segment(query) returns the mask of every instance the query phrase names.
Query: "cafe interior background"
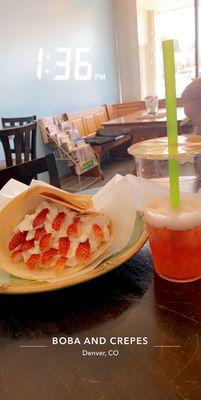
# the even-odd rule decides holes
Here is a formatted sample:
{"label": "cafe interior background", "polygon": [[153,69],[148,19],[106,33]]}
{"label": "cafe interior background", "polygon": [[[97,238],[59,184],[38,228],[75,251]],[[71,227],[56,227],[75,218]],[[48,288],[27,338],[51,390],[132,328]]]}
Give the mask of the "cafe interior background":
{"label": "cafe interior background", "polygon": [[[177,109],[179,133],[193,133],[196,127],[185,115],[181,95],[186,86],[201,74],[199,43],[201,20],[201,0],[1,0],[0,15],[0,151],[0,190],[11,177],[26,183],[26,178],[35,177],[39,167],[38,178],[53,185],[68,191],[77,192],[86,188],[92,195],[117,174],[130,176],[113,182],[109,213],[118,220],[118,240],[108,258],[93,267],[84,268],[79,275],[65,276],[58,281],[40,281],[41,268],[35,271],[39,274],[35,281],[20,277],[17,263],[9,263],[11,269],[0,270],[0,368],[1,400],[88,399],[125,400],[200,400],[200,280],[186,284],[179,278],[177,283],[160,278],[154,271],[150,250],[146,242],[148,238],[143,214],[137,212],[131,194],[137,194],[134,159],[127,152],[128,147],[143,140],[167,135],[167,127],[162,40],[174,39]],[[11,182],[8,191],[1,194],[0,201],[14,199],[12,211],[7,216],[0,212],[0,267],[5,250],[5,233],[10,220],[17,218],[21,210],[15,196],[25,188]],[[189,256],[188,250],[199,242],[197,251],[200,255],[201,229],[196,230],[190,241],[184,238],[184,252],[181,257],[185,264],[196,258],[194,270],[200,279],[199,255]],[[31,130],[34,138],[25,158],[20,153],[27,150],[27,142],[13,141],[13,137],[24,130],[30,134]],[[156,114],[148,115],[145,102],[146,96],[158,96],[160,108]],[[165,265],[167,248],[166,241],[158,261]],[[98,344],[84,346],[85,337],[95,339]],[[106,352],[106,357],[88,355],[91,351]],[[81,345],[68,345],[68,339],[80,339]],[[165,238],[158,230],[157,249],[161,251],[160,240]],[[105,203],[104,188],[100,198],[95,196],[97,203]],[[179,240],[177,236],[170,244],[176,247]],[[117,353],[110,356],[108,352],[115,349]],[[100,342],[101,337],[106,340],[103,347]],[[178,272],[174,264],[171,272]],[[111,348],[111,337],[116,345]],[[17,126],[11,126],[13,117]],[[191,261],[185,271],[190,271]],[[57,342],[58,346],[53,344],[53,336]],[[125,220],[129,229],[125,232]],[[13,264],[17,272],[13,276]],[[37,122],[36,136],[34,130]]]}
{"label": "cafe interior background", "polygon": [[[198,49],[199,24],[201,16],[199,16],[200,2],[192,0],[161,1],[153,0],[45,0],[41,2],[7,0],[1,6],[1,24],[0,61],[1,65],[0,84],[1,91],[0,116],[5,118],[31,116],[35,115],[38,121],[43,118],[88,111],[106,105],[106,113],[112,105],[125,104],[124,110],[107,114],[106,120],[138,110],[137,101],[143,101],[147,95],[155,95],[164,100],[165,94],[161,40],[171,37],[175,40],[175,50],[177,97],[180,98],[183,90],[200,71]],[[108,150],[102,152],[99,161],[105,179],[95,184],[101,186],[117,173],[125,174],[134,171],[133,162],[124,150],[124,157]],[[56,161],[62,187],[67,190],[77,191],[76,178],[65,159]],[[44,143],[38,122],[37,134],[36,157],[41,157],[55,150],[50,144]],[[88,133],[93,136],[98,128],[103,126],[97,119]],[[1,143],[0,150],[1,169],[5,167],[5,153]],[[79,131],[80,126],[73,126],[78,128],[78,134],[84,136],[83,132]],[[88,178],[90,186],[90,177],[83,176],[82,181]],[[41,178],[46,181],[47,177],[44,173]],[[9,14],[9,24],[6,22]],[[176,24],[179,17],[180,23]]]}

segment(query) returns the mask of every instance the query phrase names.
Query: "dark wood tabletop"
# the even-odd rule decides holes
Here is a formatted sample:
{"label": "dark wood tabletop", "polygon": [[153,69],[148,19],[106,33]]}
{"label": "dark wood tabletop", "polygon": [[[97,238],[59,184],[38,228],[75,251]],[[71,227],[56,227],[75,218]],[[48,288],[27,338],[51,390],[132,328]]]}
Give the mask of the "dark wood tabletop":
{"label": "dark wood tabletop", "polygon": [[[3,294],[0,298],[0,344],[0,374],[1,400],[67,400],[102,400],[199,400],[201,387],[200,348],[201,326],[201,281],[186,284],[169,283],[154,275],[149,249],[146,245],[136,256],[114,271],[89,283],[59,291],[41,294],[16,296]],[[108,343],[101,345],[52,345],[52,337],[60,338],[77,337],[81,343],[87,338],[105,338]],[[83,356],[83,350],[90,352],[106,352],[101,356]],[[118,337],[126,343],[121,345],[111,344],[109,340],[116,341]],[[138,343],[128,344],[134,338]],[[141,344],[143,339],[146,344]]]}

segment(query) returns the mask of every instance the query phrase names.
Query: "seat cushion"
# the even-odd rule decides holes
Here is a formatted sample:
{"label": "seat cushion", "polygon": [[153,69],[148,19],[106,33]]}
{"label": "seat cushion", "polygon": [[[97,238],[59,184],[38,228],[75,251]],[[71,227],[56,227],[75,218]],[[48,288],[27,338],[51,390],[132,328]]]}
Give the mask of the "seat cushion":
{"label": "seat cushion", "polygon": [[100,146],[106,144],[108,144],[114,142],[115,138],[113,137],[105,137],[95,136],[97,135],[93,136],[87,137],[84,139],[86,144],[87,143],[88,143],[92,145]]}
{"label": "seat cushion", "polygon": [[115,138],[119,136],[125,136],[130,134],[130,130],[126,129],[108,130],[110,129],[100,129],[98,130],[96,135],[99,137],[106,137]]}

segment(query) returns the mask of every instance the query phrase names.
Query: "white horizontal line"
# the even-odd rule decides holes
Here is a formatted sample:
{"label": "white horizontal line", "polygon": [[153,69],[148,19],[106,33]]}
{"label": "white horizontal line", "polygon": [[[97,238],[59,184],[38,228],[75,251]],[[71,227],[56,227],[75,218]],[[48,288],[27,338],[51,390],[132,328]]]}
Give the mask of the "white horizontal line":
{"label": "white horizontal line", "polygon": [[20,347],[25,348],[46,348],[49,346],[45,345],[20,345]]}
{"label": "white horizontal line", "polygon": [[158,348],[181,348],[181,345],[153,345],[153,347]]}

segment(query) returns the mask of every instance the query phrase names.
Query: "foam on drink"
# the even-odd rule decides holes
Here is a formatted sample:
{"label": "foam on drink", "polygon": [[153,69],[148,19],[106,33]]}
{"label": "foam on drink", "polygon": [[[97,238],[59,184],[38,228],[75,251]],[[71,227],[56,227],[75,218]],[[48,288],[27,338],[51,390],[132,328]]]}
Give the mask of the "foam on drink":
{"label": "foam on drink", "polygon": [[181,197],[181,201],[179,209],[173,209],[170,205],[170,201],[168,197],[158,199],[156,198],[149,201],[146,208],[145,212],[145,216],[147,223],[157,228],[163,228],[165,227],[172,230],[184,231],[189,229],[193,229],[194,227],[201,226],[201,194],[186,194]]}

